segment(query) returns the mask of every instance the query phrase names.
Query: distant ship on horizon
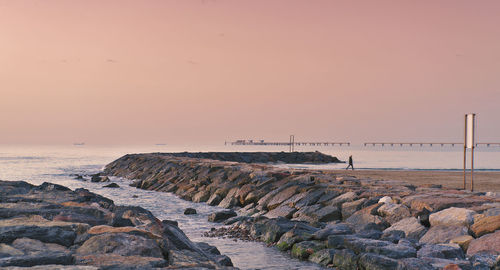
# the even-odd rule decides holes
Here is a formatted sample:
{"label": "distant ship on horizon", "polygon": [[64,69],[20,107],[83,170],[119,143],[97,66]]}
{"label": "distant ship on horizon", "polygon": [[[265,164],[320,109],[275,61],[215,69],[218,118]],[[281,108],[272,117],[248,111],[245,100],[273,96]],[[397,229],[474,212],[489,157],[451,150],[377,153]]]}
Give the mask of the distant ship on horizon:
{"label": "distant ship on horizon", "polygon": [[154,145],[159,146],[164,146],[168,144],[164,143],[157,143]]}
{"label": "distant ship on horizon", "polygon": [[80,142],[78,143],[73,143],[73,145],[77,146],[81,146],[85,145],[85,142]]}

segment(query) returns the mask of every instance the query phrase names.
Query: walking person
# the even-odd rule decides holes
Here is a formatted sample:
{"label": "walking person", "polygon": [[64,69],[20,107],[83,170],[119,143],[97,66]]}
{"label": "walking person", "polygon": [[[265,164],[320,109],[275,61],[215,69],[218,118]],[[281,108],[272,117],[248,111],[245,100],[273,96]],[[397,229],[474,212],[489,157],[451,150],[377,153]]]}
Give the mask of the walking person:
{"label": "walking person", "polygon": [[352,169],[353,170],[354,170],[353,163],[352,154],[350,157],[349,155],[348,165],[346,169],[347,170],[348,170],[350,166]]}

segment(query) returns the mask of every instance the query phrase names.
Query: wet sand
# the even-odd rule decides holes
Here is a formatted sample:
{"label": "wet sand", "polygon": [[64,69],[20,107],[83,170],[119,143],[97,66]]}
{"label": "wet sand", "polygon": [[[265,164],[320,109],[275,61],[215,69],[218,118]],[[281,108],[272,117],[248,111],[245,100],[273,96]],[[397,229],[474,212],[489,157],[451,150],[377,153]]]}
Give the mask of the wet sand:
{"label": "wet sand", "polygon": [[[400,180],[408,182],[415,185],[439,184],[445,187],[463,189],[463,172],[431,171],[396,171],[374,170],[356,170],[352,171],[342,170],[334,170],[340,175],[345,175],[354,176],[358,178],[367,178],[389,180]],[[500,192],[500,172],[474,172],[474,191],[486,191]],[[467,176],[467,189],[470,189],[470,174],[468,171]]]}

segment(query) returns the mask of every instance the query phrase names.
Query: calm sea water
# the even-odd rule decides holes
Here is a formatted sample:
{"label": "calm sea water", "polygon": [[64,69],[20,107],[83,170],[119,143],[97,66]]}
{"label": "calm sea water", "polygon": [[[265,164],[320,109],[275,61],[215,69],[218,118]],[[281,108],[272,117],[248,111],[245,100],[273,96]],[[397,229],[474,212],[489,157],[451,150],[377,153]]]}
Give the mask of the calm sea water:
{"label": "calm sea water", "polygon": [[[319,269],[319,267],[309,263],[296,260],[283,253],[259,243],[236,241],[228,239],[204,238],[201,233],[219,225],[207,222],[207,216],[219,208],[201,204],[184,201],[171,194],[141,190],[129,187],[128,181],[121,179],[112,179],[121,186],[117,189],[102,188],[102,184],[74,180],[72,174],[88,174],[98,172],[108,163],[127,153],[202,151],[286,151],[288,147],[223,146],[116,146],[112,147],[98,146],[75,146],[71,145],[57,146],[0,145],[0,180],[22,180],[35,184],[50,182],[61,184],[73,189],[82,187],[112,199],[118,204],[139,205],[151,211],[161,219],[171,219],[179,221],[180,226],[193,241],[207,242],[218,247],[221,252],[231,257],[235,266],[245,269]],[[319,151],[336,156],[343,161],[352,155],[356,169],[397,169],[428,170],[432,169],[447,170],[460,170],[463,162],[463,149],[459,147],[421,147],[403,148],[386,146],[382,147],[347,147],[297,147],[296,151]],[[483,170],[500,170],[500,147],[480,148],[475,152],[475,168]],[[291,165],[291,167],[303,167],[323,169],[335,169],[344,168],[346,164],[329,164],[325,165]],[[196,208],[199,214],[192,216],[183,216],[183,210],[188,207]],[[135,194],[139,198],[132,198]]]}

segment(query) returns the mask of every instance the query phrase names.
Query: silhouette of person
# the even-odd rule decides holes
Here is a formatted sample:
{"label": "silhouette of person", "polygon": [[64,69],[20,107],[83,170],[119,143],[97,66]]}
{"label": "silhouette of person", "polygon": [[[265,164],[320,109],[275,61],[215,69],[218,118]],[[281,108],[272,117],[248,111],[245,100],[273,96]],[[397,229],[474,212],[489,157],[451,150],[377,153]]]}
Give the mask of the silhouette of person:
{"label": "silhouette of person", "polygon": [[354,170],[353,163],[352,154],[350,157],[349,155],[348,165],[346,169],[347,170],[348,170],[350,166],[352,169],[353,170]]}

